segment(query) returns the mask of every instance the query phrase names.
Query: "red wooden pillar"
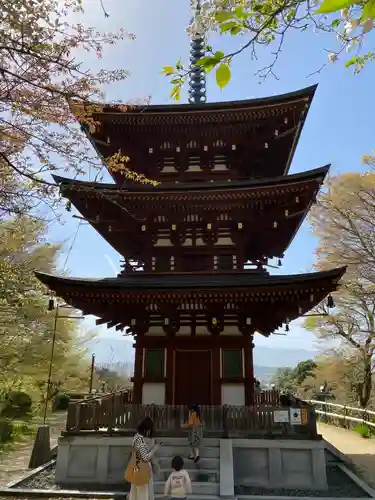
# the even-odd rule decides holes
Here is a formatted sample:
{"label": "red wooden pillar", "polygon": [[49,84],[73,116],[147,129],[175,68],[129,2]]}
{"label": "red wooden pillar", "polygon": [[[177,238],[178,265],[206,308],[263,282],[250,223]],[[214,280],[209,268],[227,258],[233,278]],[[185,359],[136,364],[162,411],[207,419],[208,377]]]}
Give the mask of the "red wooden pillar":
{"label": "red wooden pillar", "polygon": [[165,404],[172,405],[174,399],[173,395],[174,387],[174,347],[171,342],[168,342],[166,346],[166,367],[165,390]]}
{"label": "red wooden pillar", "polygon": [[248,406],[253,404],[254,384],[254,377],[253,354],[253,346],[254,348],[253,339],[253,335],[248,335],[245,340],[244,353],[244,375],[245,397],[245,405]]}
{"label": "red wooden pillar", "polygon": [[142,397],[143,375],[143,348],[142,344],[137,337],[135,345],[134,343],[135,351],[134,373],[133,382],[133,395],[132,399],[134,404],[142,404]]}
{"label": "red wooden pillar", "polygon": [[221,384],[220,361],[220,345],[214,345],[211,352],[211,382],[212,380],[211,387],[212,385],[211,403],[213,405],[221,405]]}

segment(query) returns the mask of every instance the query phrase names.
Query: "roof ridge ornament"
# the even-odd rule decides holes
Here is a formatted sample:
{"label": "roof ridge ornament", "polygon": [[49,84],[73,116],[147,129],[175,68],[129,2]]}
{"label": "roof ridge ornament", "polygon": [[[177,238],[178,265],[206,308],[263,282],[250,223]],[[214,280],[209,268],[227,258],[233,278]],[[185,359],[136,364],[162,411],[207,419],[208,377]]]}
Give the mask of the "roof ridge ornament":
{"label": "roof ridge ornament", "polygon": [[203,31],[200,27],[200,19],[201,7],[200,0],[194,0],[190,2],[193,12],[193,19],[191,24],[192,30],[191,34],[190,55],[190,64],[189,95],[188,100],[190,104],[200,104],[206,102],[206,77],[204,68],[201,66],[196,66],[197,61],[203,57],[205,53],[205,38],[203,34]]}

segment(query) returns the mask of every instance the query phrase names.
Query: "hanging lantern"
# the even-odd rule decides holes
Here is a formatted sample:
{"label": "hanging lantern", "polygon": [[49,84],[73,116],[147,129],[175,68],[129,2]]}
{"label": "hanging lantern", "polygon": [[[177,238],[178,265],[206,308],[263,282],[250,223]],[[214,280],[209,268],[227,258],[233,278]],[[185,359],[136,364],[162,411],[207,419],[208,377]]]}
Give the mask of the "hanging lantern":
{"label": "hanging lantern", "polygon": [[214,316],[212,319],[212,325],[217,325],[217,320]]}
{"label": "hanging lantern", "polygon": [[327,308],[329,308],[330,309],[335,307],[335,304],[333,298],[331,294],[329,294],[327,298]]}

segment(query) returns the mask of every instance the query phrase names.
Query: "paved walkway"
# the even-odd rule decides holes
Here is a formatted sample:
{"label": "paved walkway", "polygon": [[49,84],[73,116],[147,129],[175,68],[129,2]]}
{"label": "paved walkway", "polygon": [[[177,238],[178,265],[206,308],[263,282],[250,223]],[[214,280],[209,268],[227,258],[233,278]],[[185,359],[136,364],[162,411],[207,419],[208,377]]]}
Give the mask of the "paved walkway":
{"label": "paved walkway", "polygon": [[367,483],[375,489],[375,439],[365,439],[363,438],[353,431],[348,430],[318,422],[318,432],[323,435],[324,439],[329,442],[341,452],[349,457],[356,469]]}
{"label": "paved walkway", "polygon": [[[13,451],[6,453],[0,455],[0,487],[4,487],[8,483],[22,476],[29,471],[28,466],[34,442],[34,439],[25,443],[23,443],[16,447]],[[51,448],[57,445],[57,440],[65,426],[66,417],[66,413],[58,413],[49,419],[48,422],[50,426]]]}

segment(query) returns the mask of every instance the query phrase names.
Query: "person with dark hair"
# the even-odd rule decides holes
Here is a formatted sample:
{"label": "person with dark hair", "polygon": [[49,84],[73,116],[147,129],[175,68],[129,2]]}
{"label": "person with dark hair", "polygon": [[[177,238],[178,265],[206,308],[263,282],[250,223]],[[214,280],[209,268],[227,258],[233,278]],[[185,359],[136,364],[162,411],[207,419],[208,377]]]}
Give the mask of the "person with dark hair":
{"label": "person with dark hair", "polygon": [[179,456],[175,456],[172,460],[172,464],[171,464],[173,471],[168,478],[164,488],[164,496],[168,497],[172,500],[176,499],[180,500],[185,499],[192,493],[192,486],[189,474],[184,468],[184,460]]}
{"label": "person with dark hair", "polygon": [[139,460],[148,464],[149,470],[149,475],[150,479],[148,484],[140,486],[131,483],[131,490],[130,488],[129,500],[154,500],[153,475],[153,471],[151,462],[153,456],[160,447],[162,443],[155,443],[151,449],[146,440],[153,437],[154,429],[154,425],[151,417],[147,417],[139,423],[136,434],[134,435],[132,443],[132,452],[136,455]]}
{"label": "person with dark hair", "polygon": [[188,458],[194,462],[198,462],[200,458],[200,446],[203,439],[203,424],[201,420],[201,414],[200,409],[198,405],[193,406],[189,407],[189,418],[187,423],[182,425],[182,428],[188,428],[189,430],[188,440],[191,452]]}

